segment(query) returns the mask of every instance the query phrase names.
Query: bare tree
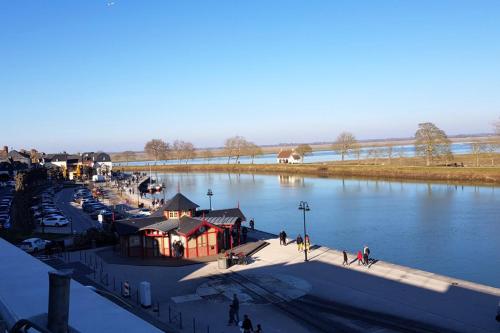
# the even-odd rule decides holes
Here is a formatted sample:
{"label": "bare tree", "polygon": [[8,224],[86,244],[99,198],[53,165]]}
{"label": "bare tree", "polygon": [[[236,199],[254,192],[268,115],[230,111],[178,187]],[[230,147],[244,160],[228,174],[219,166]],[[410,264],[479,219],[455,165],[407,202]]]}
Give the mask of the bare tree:
{"label": "bare tree", "polygon": [[252,158],[251,163],[252,164],[254,164],[254,160],[256,156],[264,154],[263,153],[262,148],[252,142],[247,142],[246,144],[245,151],[245,155],[247,155]]}
{"label": "bare tree", "polygon": [[415,146],[416,154],[425,158],[427,167],[429,166],[434,158],[443,156],[449,159],[451,154],[450,141],[445,132],[432,123],[419,123],[419,127],[415,134]]}
{"label": "bare tree", "polygon": [[356,143],[356,145],[355,143],[352,149],[352,152],[355,157],[357,161],[357,164],[360,165],[361,154],[362,152],[362,148],[360,144]]}
{"label": "bare tree", "polygon": [[392,144],[388,144],[385,149],[386,155],[388,159],[389,165],[393,164],[392,163],[392,161],[394,149]]}
{"label": "bare tree", "polygon": [[248,143],[244,137],[239,136],[235,136],[225,140],[224,149],[225,154],[228,156],[228,161],[227,163],[229,164],[231,158],[235,156],[235,163],[238,163],[239,158],[242,156]]}
{"label": "bare tree", "polygon": [[135,159],[135,152],[131,151],[124,151],[121,155],[128,165],[130,160]]}
{"label": "bare tree", "polygon": [[301,157],[302,158],[302,162],[304,161],[304,157],[309,154],[312,153],[312,149],[310,145],[306,144],[300,144],[295,150]]}
{"label": "bare tree", "polygon": [[164,141],[160,139],[152,139],[146,143],[144,150],[149,157],[154,158],[156,164],[158,160],[165,159],[169,149],[169,145]]}
{"label": "bare tree", "polygon": [[196,154],[195,148],[193,144],[190,142],[182,142],[182,156],[185,161],[186,165],[191,159],[195,158]]}
{"label": "bare tree", "polygon": [[404,148],[405,147],[400,147],[397,152],[397,155],[399,160],[399,164],[401,165],[404,158],[405,158],[406,154]]}
{"label": "bare tree", "polygon": [[207,162],[207,164],[209,164],[211,159],[213,158],[213,153],[212,151],[207,149],[204,153],[204,156]]}
{"label": "bare tree", "polygon": [[182,159],[182,141],[178,140],[174,140],[171,146],[171,148],[172,156],[177,160],[178,164],[180,164]]}
{"label": "bare tree", "polygon": [[495,143],[491,143],[487,145],[486,148],[487,153],[491,161],[491,166],[494,166],[495,164],[495,158],[497,146]]}
{"label": "bare tree", "polygon": [[486,151],[486,146],[483,142],[477,141],[475,141],[470,144],[471,153],[474,155],[475,159],[475,166],[478,167],[479,167],[480,157],[481,154]]}
{"label": "bare tree", "polygon": [[374,159],[374,163],[377,164],[378,162],[378,158],[380,157],[381,153],[381,149],[377,147],[372,147],[374,148],[369,149],[367,153],[367,157],[370,158]]}
{"label": "bare tree", "polygon": [[346,155],[350,153],[350,152],[353,148],[357,141],[356,141],[355,137],[352,133],[346,132],[342,132],[337,138],[336,142],[333,145],[333,150],[337,152],[337,153],[341,155],[341,160],[344,161],[345,154]]}

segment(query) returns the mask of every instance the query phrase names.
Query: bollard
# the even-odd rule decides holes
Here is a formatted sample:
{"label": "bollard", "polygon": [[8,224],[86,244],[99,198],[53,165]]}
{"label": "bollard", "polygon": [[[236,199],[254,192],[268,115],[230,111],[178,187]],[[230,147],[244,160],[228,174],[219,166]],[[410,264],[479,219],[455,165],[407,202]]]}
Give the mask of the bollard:
{"label": "bollard", "polygon": [[210,333],[210,327],[211,326],[207,325],[207,333]]}
{"label": "bollard", "polygon": [[65,270],[63,271],[53,271],[49,272],[49,293],[48,316],[48,324],[47,328],[54,333],[68,333],[69,308],[70,286],[72,270]]}

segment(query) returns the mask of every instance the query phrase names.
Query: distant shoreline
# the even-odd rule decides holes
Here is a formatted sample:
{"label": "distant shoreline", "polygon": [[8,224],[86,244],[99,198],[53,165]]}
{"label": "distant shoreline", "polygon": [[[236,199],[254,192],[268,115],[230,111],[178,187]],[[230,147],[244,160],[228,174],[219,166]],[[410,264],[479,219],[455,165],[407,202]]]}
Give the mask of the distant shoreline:
{"label": "distant shoreline", "polygon": [[[460,184],[462,183],[484,185],[500,185],[500,167],[452,167],[436,166],[432,167],[418,166],[378,165],[360,165],[325,163],[316,163],[312,164],[213,164],[163,165],[151,166],[151,171],[172,172],[204,172],[227,173],[270,174],[281,174],[307,176],[353,178],[418,181],[434,181]],[[121,166],[114,169],[126,172],[149,171],[149,167],[143,166]]]}

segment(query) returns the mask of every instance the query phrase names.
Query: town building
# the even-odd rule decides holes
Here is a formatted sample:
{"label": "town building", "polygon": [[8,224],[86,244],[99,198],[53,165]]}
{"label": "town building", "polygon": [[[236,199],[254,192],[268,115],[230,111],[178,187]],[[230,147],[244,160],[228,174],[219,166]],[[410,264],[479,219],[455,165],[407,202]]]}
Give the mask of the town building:
{"label": "town building", "polygon": [[303,159],[301,155],[297,153],[294,149],[290,150],[280,150],[280,151],[277,156],[277,163],[284,164],[294,164],[303,163]]}
{"label": "town building", "polygon": [[116,221],[113,226],[120,239],[120,251],[123,256],[136,257],[180,257],[186,259],[192,259],[216,255],[221,252],[231,249],[241,243],[240,235],[242,229],[241,225],[246,219],[239,207],[222,210],[196,210],[199,206],[180,193],[178,193],[169,200],[154,214],[150,217]]}

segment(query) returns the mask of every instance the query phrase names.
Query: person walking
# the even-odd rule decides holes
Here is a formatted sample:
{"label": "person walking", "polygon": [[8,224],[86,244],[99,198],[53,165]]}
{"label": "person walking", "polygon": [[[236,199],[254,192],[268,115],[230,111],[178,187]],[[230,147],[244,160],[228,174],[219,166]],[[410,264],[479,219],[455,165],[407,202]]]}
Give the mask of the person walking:
{"label": "person walking", "polygon": [[254,219],[252,218],[249,223],[251,230],[254,230]]}
{"label": "person walking", "polygon": [[237,323],[240,321],[239,314],[239,300],[236,294],[233,294],[233,299],[232,304],[234,312],[234,316],[236,320],[236,324]]}
{"label": "person walking", "polygon": [[234,318],[235,313],[233,304],[230,304],[229,309],[229,315],[228,326],[231,326],[234,322],[236,326],[237,324],[238,326],[238,322],[236,321],[235,320],[235,316]]}
{"label": "person walking", "polygon": [[363,250],[363,254],[365,263],[365,265],[369,265],[369,258],[370,250],[368,246],[366,245],[365,245]]}
{"label": "person walking", "polygon": [[358,251],[357,258],[358,265],[359,265],[363,262],[363,258],[362,251]]}
{"label": "person walking", "polygon": [[344,267],[345,265],[349,266],[348,258],[347,253],[344,249],[343,251],[343,263]]}
{"label": "person walking", "polygon": [[298,249],[299,252],[303,251],[303,240],[300,234],[299,234],[296,239],[296,241]]}
{"label": "person walking", "polygon": [[287,246],[285,245],[287,245],[287,235],[285,231],[283,231],[283,245]]}
{"label": "person walking", "polygon": [[245,314],[244,317],[242,324],[243,333],[249,333],[253,332],[253,327],[251,321],[248,316],[249,315]]}
{"label": "person walking", "polygon": [[306,234],[304,240],[305,251],[306,250],[308,253],[310,250],[310,239],[308,234]]}

